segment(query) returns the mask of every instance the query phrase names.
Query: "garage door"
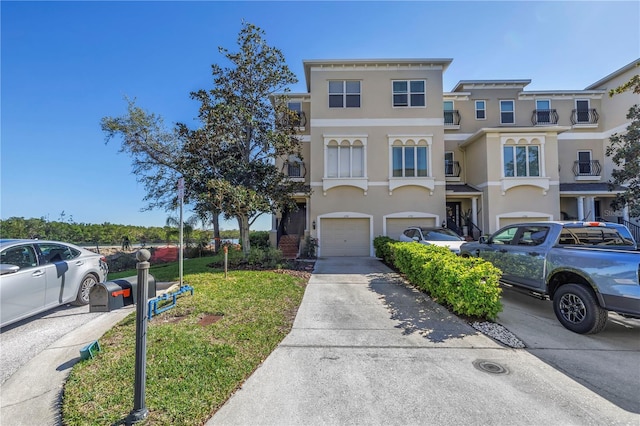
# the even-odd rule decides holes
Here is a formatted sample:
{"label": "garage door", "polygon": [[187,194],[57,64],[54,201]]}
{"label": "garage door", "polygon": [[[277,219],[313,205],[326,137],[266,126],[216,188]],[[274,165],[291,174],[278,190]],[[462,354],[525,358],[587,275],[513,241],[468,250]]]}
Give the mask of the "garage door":
{"label": "garage door", "polygon": [[508,225],[519,223],[524,223],[542,221],[547,221],[550,219],[547,217],[510,217],[506,218],[500,218],[499,223],[499,227],[501,228]]}
{"label": "garage door", "polygon": [[335,256],[370,256],[370,250],[371,244],[369,219],[363,218],[343,219],[345,218],[335,219],[328,218],[320,220],[321,227],[320,232],[320,255],[324,257]]}
{"label": "garage door", "polygon": [[388,237],[398,240],[400,235],[407,227],[414,226],[424,226],[431,227],[436,226],[435,222],[435,218],[393,218],[387,219],[386,226],[386,233]]}

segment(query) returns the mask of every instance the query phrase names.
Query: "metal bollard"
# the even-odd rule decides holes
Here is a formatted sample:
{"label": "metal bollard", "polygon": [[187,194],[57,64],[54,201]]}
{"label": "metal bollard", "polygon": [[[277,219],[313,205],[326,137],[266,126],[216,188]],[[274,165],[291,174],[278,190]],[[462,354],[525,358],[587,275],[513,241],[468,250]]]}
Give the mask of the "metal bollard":
{"label": "metal bollard", "polygon": [[143,420],[150,414],[146,407],[145,400],[146,364],[147,317],[148,303],[148,281],[150,264],[148,261],[151,256],[150,252],[145,249],[141,249],[136,253],[137,265],[137,284],[136,329],[136,348],[135,371],[134,396],[134,407],[125,420],[127,425],[133,424]]}

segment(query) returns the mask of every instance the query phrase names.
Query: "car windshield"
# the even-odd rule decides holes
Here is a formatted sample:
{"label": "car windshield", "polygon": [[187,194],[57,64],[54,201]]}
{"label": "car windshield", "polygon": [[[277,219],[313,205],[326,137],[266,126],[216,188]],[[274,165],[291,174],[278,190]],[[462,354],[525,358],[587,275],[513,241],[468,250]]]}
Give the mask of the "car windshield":
{"label": "car windshield", "polygon": [[428,241],[460,241],[460,237],[456,233],[451,230],[447,228],[441,228],[439,229],[422,229],[424,238]]}

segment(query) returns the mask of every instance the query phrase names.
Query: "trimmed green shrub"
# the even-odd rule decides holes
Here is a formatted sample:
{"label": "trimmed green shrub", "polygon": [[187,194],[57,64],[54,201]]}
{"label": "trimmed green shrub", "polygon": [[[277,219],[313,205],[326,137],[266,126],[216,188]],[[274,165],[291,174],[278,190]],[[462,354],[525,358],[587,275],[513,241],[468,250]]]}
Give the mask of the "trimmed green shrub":
{"label": "trimmed green shrub", "polygon": [[270,247],[269,231],[251,231],[249,234],[249,242],[251,248],[261,248],[265,249]]}
{"label": "trimmed green shrub", "polygon": [[389,244],[397,241],[389,237],[383,236],[379,236],[374,239],[373,245],[374,244],[375,253],[376,257],[381,258],[385,263],[389,264],[393,264],[392,257],[392,253],[391,248]]}
{"label": "trimmed green shrub", "polygon": [[377,256],[396,268],[415,286],[429,294],[432,299],[450,308],[455,314],[483,318],[494,319],[503,308],[500,300],[501,290],[499,283],[501,271],[488,262],[477,258],[463,258],[456,255],[446,248],[432,245],[424,245],[411,242],[398,242],[386,237],[378,237],[373,241]]}

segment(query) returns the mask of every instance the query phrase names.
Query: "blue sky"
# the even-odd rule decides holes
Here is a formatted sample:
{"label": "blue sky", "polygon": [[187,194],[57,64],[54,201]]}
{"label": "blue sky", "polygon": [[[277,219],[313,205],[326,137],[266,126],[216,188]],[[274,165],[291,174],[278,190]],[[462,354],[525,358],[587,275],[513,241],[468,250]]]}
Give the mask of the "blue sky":
{"label": "blue sky", "polygon": [[[126,110],[125,96],[135,98],[140,107],[163,116],[167,124],[183,122],[197,127],[197,103],[189,98],[190,91],[211,88],[210,64],[223,62],[217,46],[237,50],[236,40],[243,19],[264,29],[268,43],[280,49],[300,82],[291,88],[293,92],[305,92],[302,60],[310,59],[377,58],[454,58],[444,77],[444,89],[451,90],[459,80],[482,79],[532,79],[526,90],[581,89],[640,57],[640,2],[514,2],[454,1],[442,2],[242,2],[57,2],[1,1],[1,79],[0,218],[14,217],[59,219],[64,211],[66,219],[81,223],[110,223],[161,227],[172,213],[161,210],[143,212],[145,191],[131,172],[131,158],[119,152],[119,140],[106,144],[99,125],[101,117],[123,115]],[[271,229],[269,216],[258,221],[253,229]],[[222,229],[238,229],[235,220],[224,224]]]}

